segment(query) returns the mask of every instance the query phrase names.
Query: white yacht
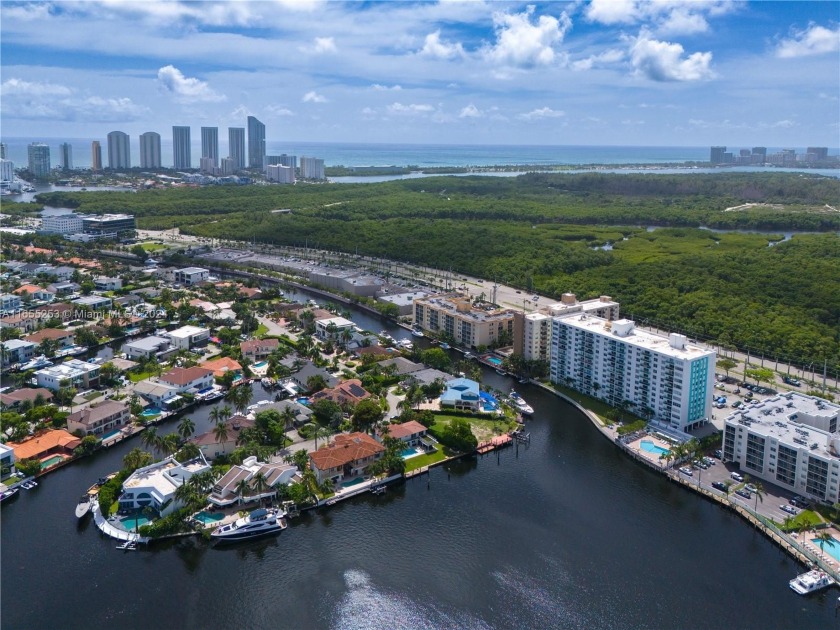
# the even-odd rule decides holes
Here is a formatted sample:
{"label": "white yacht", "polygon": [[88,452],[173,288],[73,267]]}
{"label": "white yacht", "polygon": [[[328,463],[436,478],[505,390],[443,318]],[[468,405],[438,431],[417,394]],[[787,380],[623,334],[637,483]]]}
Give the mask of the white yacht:
{"label": "white yacht", "polygon": [[511,390],[510,394],[510,398],[513,404],[518,411],[523,415],[528,416],[533,415],[534,410],[515,390]]}
{"label": "white yacht", "polygon": [[284,519],[285,511],[274,509],[258,509],[250,512],[247,516],[240,518],[234,522],[217,528],[211,533],[211,538],[220,541],[234,541],[243,540],[282,531],[287,525]]}
{"label": "white yacht", "polygon": [[789,582],[790,588],[800,595],[806,595],[832,585],[834,581],[829,575],[822,571],[816,570],[812,570],[798,576]]}

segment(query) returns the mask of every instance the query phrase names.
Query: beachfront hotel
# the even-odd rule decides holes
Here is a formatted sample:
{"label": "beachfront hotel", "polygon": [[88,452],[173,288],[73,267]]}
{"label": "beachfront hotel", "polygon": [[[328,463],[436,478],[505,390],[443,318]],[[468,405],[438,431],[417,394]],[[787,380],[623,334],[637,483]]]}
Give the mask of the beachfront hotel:
{"label": "beachfront hotel", "polygon": [[448,293],[414,300],[414,323],[425,330],[444,333],[455,340],[457,344],[472,348],[480,346],[492,346],[502,340],[511,338],[513,333],[514,309],[501,308],[488,303],[473,304],[470,298],[459,293]]}
{"label": "beachfront hotel", "polygon": [[685,432],[706,424],[711,418],[711,398],[714,383],[715,351],[688,342],[685,336],[673,333],[667,336],[636,329],[634,321],[623,319],[613,321],[583,313],[553,318],[550,371],[552,382],[567,386],[617,407],[626,406],[636,413],[674,431]]}
{"label": "beachfront hotel", "polygon": [[737,462],[743,471],[752,477],[770,482],[821,502],[833,504],[840,500],[840,434],[837,429],[840,418],[840,406],[819,398],[789,391],[735,411],[725,419],[723,446],[724,461]]}

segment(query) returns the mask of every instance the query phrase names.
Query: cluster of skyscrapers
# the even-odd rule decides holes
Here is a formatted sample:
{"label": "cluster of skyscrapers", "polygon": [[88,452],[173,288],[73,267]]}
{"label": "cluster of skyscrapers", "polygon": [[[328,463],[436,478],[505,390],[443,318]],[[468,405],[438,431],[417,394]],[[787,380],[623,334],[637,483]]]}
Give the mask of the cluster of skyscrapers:
{"label": "cluster of skyscrapers", "polygon": [[784,165],[809,164],[824,163],[830,161],[836,161],[837,157],[829,158],[827,147],[808,147],[804,154],[797,154],[794,149],[784,149],[779,152],[768,154],[766,147],[754,147],[750,149],[740,149],[736,155],[734,151],[728,151],[726,146],[712,146],[710,152],[710,162],[715,165],[728,164],[735,165],[762,164]]}

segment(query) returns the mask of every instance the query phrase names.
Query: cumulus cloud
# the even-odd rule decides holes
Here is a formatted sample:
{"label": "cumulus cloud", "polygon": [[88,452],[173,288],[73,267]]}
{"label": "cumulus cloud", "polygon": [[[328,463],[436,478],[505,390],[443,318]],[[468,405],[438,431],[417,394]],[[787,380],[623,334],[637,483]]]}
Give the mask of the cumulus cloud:
{"label": "cumulus cloud", "polygon": [[624,51],[617,49],[609,49],[599,54],[591,56],[587,58],[575,61],[571,65],[572,70],[581,71],[589,70],[593,67],[598,66],[607,66],[618,62],[624,59],[625,55]]}
{"label": "cumulus cloud", "polygon": [[333,37],[315,37],[312,44],[305,46],[301,46],[299,49],[304,52],[315,54],[333,53],[338,51],[338,50]]}
{"label": "cumulus cloud", "polygon": [[565,116],[565,112],[561,110],[554,110],[547,106],[541,108],[535,109],[529,112],[520,114],[516,117],[522,120],[531,121],[552,118],[560,118]]}
{"label": "cumulus cloud", "polygon": [[22,5],[5,5],[3,9],[3,20],[10,20],[31,21],[48,19],[50,16],[51,5],[47,3],[31,3]]}
{"label": "cumulus cloud", "polygon": [[726,14],[737,9],[737,4],[732,0],[710,0],[686,2],[685,0],[591,0],[584,13],[587,20],[607,25],[617,25],[644,24],[661,35],[681,35],[703,33],[709,30],[708,18]]}
{"label": "cumulus cloud", "polygon": [[324,103],[329,102],[325,96],[321,95],[314,91],[308,91],[302,98],[302,102],[307,103],[307,102],[316,103]]}
{"label": "cumulus cloud", "polygon": [[136,104],[129,98],[115,98],[96,96],[77,97],[73,96],[58,98],[54,95],[25,95],[17,94],[3,98],[3,117],[36,120],[42,119],[75,122],[128,122],[137,120],[149,112],[148,108]]}
{"label": "cumulus cloud", "polygon": [[459,43],[449,43],[441,40],[441,31],[439,30],[427,35],[425,39],[423,48],[419,52],[420,55],[426,57],[445,60],[464,57],[465,53],[463,46]]}
{"label": "cumulus cloud", "polygon": [[684,50],[681,44],[655,40],[643,32],[635,41],[630,51],[631,61],[637,75],[644,76],[655,81],[665,82],[674,81],[695,81],[712,79],[715,75],[710,66],[713,57],[711,52],[699,52],[684,56]]}
{"label": "cumulus cloud", "polygon": [[405,105],[399,102],[395,102],[388,106],[388,112],[394,114],[411,115],[426,114],[435,110],[435,109],[432,105],[424,104],[411,104]]}
{"label": "cumulus cloud", "polygon": [[378,84],[372,84],[371,89],[378,91],[398,91],[403,88],[398,84],[391,86],[384,85]]}
{"label": "cumulus cloud", "polygon": [[479,118],[484,116],[484,113],[475,106],[475,105],[471,103],[463,108],[459,114],[458,118]]}
{"label": "cumulus cloud", "polygon": [[484,56],[493,62],[508,66],[519,67],[529,67],[552,64],[557,58],[558,54],[554,47],[560,44],[571,25],[571,20],[564,11],[558,18],[548,15],[541,15],[533,22],[535,7],[530,4],[524,12],[515,14],[497,12],[493,14],[493,19],[496,36],[495,44],[484,49]]}
{"label": "cumulus cloud", "polygon": [[275,116],[294,116],[294,112],[291,110],[285,107],[277,105],[267,105],[264,109],[267,114]]}
{"label": "cumulus cloud", "polygon": [[32,95],[36,96],[47,95],[70,95],[73,91],[66,86],[44,82],[30,82],[16,78],[11,78],[0,84],[0,94],[5,95]]}
{"label": "cumulus cloud", "polygon": [[833,30],[812,23],[807,29],[800,31],[794,31],[791,37],[780,42],[776,50],[776,56],[780,58],[792,58],[817,55],[833,52],[840,50],[840,25]]}
{"label": "cumulus cloud", "polygon": [[168,65],[159,69],[157,77],[159,85],[167,92],[173,95],[177,101],[184,103],[205,102],[218,102],[226,100],[226,96],[213,90],[208,83],[193,77],[187,77],[177,68],[172,65]]}

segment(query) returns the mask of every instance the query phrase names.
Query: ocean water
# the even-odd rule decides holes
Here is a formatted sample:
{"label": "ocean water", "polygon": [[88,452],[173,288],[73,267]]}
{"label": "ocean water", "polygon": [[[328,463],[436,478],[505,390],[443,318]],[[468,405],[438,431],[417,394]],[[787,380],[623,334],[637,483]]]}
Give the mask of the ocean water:
{"label": "ocean water", "polygon": [[[267,141],[267,155],[286,154],[324,159],[326,166],[404,166],[433,167],[456,166],[533,165],[641,164],[654,165],[692,161],[708,161],[710,147],[584,146],[514,145],[479,145],[328,143]],[[27,145],[33,141],[44,142],[50,146],[53,166],[58,164],[58,146],[64,142],[70,142],[73,147],[73,167],[78,168],[89,168],[91,163],[91,138],[58,139],[54,138],[4,138],[7,148],[7,158],[19,165],[27,163]],[[162,162],[171,166],[173,153],[171,137],[161,139]],[[131,136],[132,164],[139,165],[139,138]],[[193,166],[197,168],[202,146],[193,139],[192,150]],[[103,153],[103,162],[107,165],[107,143],[104,138],[99,138]],[[227,143],[220,138],[219,152],[222,157],[228,154]],[[768,147],[768,154],[782,150]],[[838,149],[831,149],[829,154],[838,155]],[[797,148],[798,153],[805,148]]]}

